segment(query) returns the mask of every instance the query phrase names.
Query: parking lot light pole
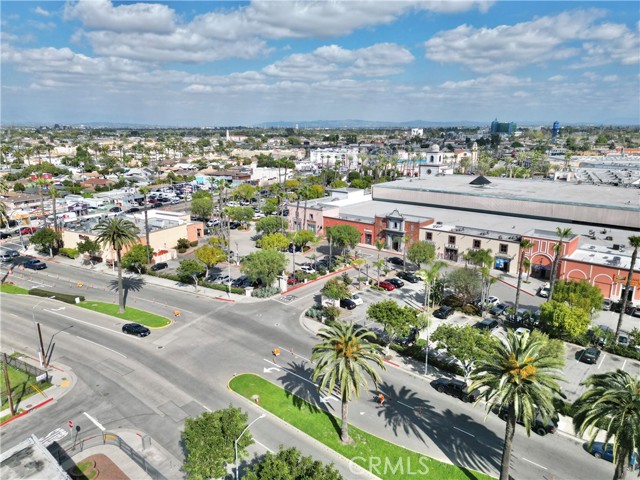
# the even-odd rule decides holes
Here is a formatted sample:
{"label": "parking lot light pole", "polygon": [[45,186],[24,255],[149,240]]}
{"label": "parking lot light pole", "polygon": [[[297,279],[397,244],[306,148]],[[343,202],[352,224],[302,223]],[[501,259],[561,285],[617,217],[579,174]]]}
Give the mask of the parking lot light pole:
{"label": "parking lot light pole", "polygon": [[55,295],[50,297],[44,298],[39,302],[37,302],[32,309],[32,320],[37,331],[39,341],[38,350],[39,361],[41,369],[46,363],[46,352],[44,351],[43,342],[40,326],[40,324],[35,321],[35,309],[42,303],[48,299],[55,299]]}
{"label": "parking lot light pole", "polygon": [[237,446],[239,441],[247,430],[256,422],[266,416],[266,414],[262,414],[250,423],[245,428],[234,442],[235,460],[235,480],[239,480],[239,474],[238,469],[239,471],[238,462],[238,448]]}

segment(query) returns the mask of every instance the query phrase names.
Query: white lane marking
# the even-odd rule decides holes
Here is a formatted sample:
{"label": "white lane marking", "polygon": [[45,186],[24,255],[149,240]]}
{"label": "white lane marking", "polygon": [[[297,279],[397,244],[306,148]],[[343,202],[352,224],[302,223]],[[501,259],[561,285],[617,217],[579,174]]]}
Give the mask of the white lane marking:
{"label": "white lane marking", "polygon": [[[136,297],[134,301],[145,301],[154,304],[161,305],[167,307],[168,307],[168,305],[155,300],[153,300],[145,298]],[[194,312],[181,308],[179,308],[180,311],[186,313],[190,313],[190,314],[194,313]]]}
{"label": "white lane marking", "polygon": [[54,310],[48,309],[44,309],[42,310],[47,311],[55,314],[62,317],[66,318],[70,320],[76,321],[92,327],[99,328],[108,332],[119,335],[121,333],[120,332],[112,330],[112,329],[105,327],[81,320],[75,318],[67,315],[62,314]]}
{"label": "white lane marking", "polygon": [[[293,375],[315,386],[316,384],[310,380],[307,379],[285,368],[283,368],[284,370]],[[273,363],[273,362],[266,359],[262,359],[266,362],[277,367],[277,365]]]}
{"label": "white lane marking", "polygon": [[83,412],[84,415],[98,428],[102,431],[104,432],[106,430],[104,426],[99,423],[99,422],[86,412]]}
{"label": "white lane marking", "polygon": [[627,362],[627,360],[625,359],[621,368],[621,370],[624,370]]}
{"label": "white lane marking", "polygon": [[121,353],[117,351],[105,346],[82,337],[76,336],[76,338],[80,339],[93,344],[95,345],[103,348],[119,355],[124,358],[128,358],[128,357]]}
{"label": "white lane marking", "polygon": [[468,432],[457,427],[453,426],[453,428],[472,437],[474,437],[476,436]]}
{"label": "white lane marking", "polygon": [[275,371],[275,372],[279,372],[281,371],[279,368],[275,367],[268,367],[270,368],[264,367],[263,369],[263,373],[271,373]]}
{"label": "white lane marking", "polygon": [[320,401],[323,403],[327,403],[331,400],[337,400],[337,398],[332,395],[328,395],[330,396],[321,397]]}
{"label": "white lane marking", "polygon": [[602,358],[599,365],[598,365],[597,369],[599,370],[603,364],[605,357],[606,359],[607,354],[605,353],[602,357]]}
{"label": "white lane marking", "polygon": [[279,345],[278,344],[278,348],[282,351],[280,352],[287,352],[294,355],[295,356],[303,359],[310,363],[312,363],[311,360],[301,355],[294,352],[292,352],[291,348],[286,348]]}
{"label": "white lane marking", "polygon": [[212,412],[212,410],[207,407],[203,404],[198,402],[202,408],[203,408],[209,412]]}
{"label": "white lane marking", "polygon": [[274,451],[267,447],[262,443],[260,442],[254,437],[253,439],[255,442],[257,444],[261,446],[270,453],[274,454]]}
{"label": "white lane marking", "polygon": [[547,468],[534,462],[523,457],[522,456],[522,460],[523,460],[540,468],[545,470],[549,470]]}
{"label": "white lane marking", "polygon": [[67,436],[69,432],[65,429],[61,428],[57,428],[49,433],[44,437],[39,440],[46,448],[54,442],[59,440]]}

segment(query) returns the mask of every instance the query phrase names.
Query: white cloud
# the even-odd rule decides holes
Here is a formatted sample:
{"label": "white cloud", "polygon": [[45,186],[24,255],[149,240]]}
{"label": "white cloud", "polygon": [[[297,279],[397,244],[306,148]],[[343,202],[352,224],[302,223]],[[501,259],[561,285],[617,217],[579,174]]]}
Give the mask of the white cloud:
{"label": "white cloud", "polygon": [[38,6],[32,11],[36,14],[41,16],[48,17],[52,15],[49,11],[39,6]]}
{"label": "white cloud", "polygon": [[[583,66],[610,63],[632,64],[637,62],[640,55],[640,39],[623,25],[606,23],[593,24],[605,14],[598,9],[564,12],[554,16],[541,17],[533,20],[512,25],[501,25],[494,28],[477,28],[467,25],[462,25],[454,29],[438,33],[425,43],[426,57],[431,60],[444,63],[458,63],[478,72],[512,71],[533,64],[543,65],[553,61],[575,59],[577,65]],[[576,42],[584,41],[580,46],[576,46]],[[579,61],[579,55],[584,55],[583,59]]]}
{"label": "white cloud", "polygon": [[562,81],[566,80],[567,77],[562,75],[555,75],[548,78],[550,79],[548,80],[556,82],[558,81]]}

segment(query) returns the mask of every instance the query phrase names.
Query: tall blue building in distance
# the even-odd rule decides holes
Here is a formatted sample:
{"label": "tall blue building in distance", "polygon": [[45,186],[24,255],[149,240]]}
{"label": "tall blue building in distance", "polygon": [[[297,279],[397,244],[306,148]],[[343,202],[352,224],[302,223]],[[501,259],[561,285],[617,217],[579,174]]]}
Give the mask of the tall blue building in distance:
{"label": "tall blue building in distance", "polygon": [[552,140],[556,140],[559,133],[560,127],[560,125],[558,121],[554,121],[552,129]]}
{"label": "tall blue building in distance", "polygon": [[497,133],[505,133],[510,135],[514,134],[517,128],[517,124],[512,122],[508,123],[498,122],[497,117],[491,124],[491,130],[490,130],[492,134]]}

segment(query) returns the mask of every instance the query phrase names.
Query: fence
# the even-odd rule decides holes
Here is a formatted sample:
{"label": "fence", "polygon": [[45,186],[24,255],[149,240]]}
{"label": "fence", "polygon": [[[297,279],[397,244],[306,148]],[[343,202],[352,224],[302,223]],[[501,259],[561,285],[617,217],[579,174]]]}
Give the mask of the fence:
{"label": "fence", "polygon": [[[31,375],[37,378],[43,376],[42,378],[48,378],[46,371],[34,366],[19,359],[19,358],[7,355],[6,357],[7,361],[7,364],[15,368]],[[0,358],[4,355],[0,352]]]}
{"label": "fence", "polygon": [[154,480],[167,480],[167,478],[163,475],[154,467],[140,454],[129,445],[120,437],[114,433],[104,432],[102,434],[80,439],[74,438],[74,435],[70,435],[63,440],[55,443],[49,447],[53,455],[62,463],[66,458],[70,458],[86,449],[101,445],[112,445],[117,447],[139,466]]}

